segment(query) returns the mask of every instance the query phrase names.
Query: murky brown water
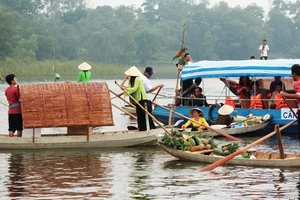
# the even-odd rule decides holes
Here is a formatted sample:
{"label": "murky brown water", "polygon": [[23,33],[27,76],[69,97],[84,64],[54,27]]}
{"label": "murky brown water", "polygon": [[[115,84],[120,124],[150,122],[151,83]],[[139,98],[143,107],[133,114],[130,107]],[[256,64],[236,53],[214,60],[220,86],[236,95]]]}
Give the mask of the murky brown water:
{"label": "murky brown water", "polygon": [[[293,168],[259,168],[236,166],[222,166],[211,172],[200,172],[199,169],[206,165],[197,163],[179,161],[164,152],[158,147],[140,147],[136,148],[90,149],[76,149],[68,150],[64,149],[50,150],[14,151],[0,150],[0,199],[298,199],[300,195],[300,170]],[[113,109],[116,127],[101,127],[102,130],[123,130],[131,121],[117,110]],[[296,137],[290,136],[283,136],[285,149],[290,152],[300,152]],[[275,136],[255,148],[271,151],[277,151],[277,140]],[[0,111],[2,115],[0,129],[3,134],[7,131],[7,107],[0,105]],[[161,94],[172,95],[176,80],[162,80],[166,85]],[[248,143],[260,137],[256,135],[252,137],[242,137]],[[118,91],[113,81],[108,81],[110,87],[113,91]],[[215,82],[211,83],[207,82],[205,86],[209,89],[216,86]],[[167,99],[159,99],[159,103],[168,103]],[[0,85],[0,92],[5,90],[6,85]],[[44,134],[55,130],[54,129],[43,130]],[[4,96],[0,94],[0,100],[6,102]],[[115,104],[122,105],[120,101],[114,99]],[[220,91],[224,85],[220,83]],[[153,80],[154,84],[159,81]]]}

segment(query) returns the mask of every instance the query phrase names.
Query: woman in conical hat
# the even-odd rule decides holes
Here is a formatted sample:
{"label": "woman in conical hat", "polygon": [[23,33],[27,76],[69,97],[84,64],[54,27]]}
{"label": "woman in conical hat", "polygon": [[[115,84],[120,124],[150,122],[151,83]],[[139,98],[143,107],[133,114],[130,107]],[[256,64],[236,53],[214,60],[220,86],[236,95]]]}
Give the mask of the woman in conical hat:
{"label": "woman in conical hat", "polygon": [[89,82],[91,78],[91,74],[90,69],[92,68],[88,63],[84,62],[82,63],[78,66],[79,71],[80,69],[81,71],[79,73],[77,80],[77,82]]}
{"label": "woman in conical hat", "polygon": [[[135,99],[139,104],[143,106],[147,103],[147,108],[148,112],[152,113],[152,104],[149,100],[144,88],[144,86],[141,77],[139,77],[143,75],[134,65],[125,72],[125,76],[126,75],[124,80],[121,84],[122,89],[123,89]],[[146,117],[145,112],[140,106],[136,105],[136,111],[138,126],[139,131],[143,131],[147,130],[146,123]],[[148,116],[149,120],[150,129],[154,129],[156,128],[151,117],[149,117]],[[125,81],[129,79],[129,83],[128,87],[124,86]]]}
{"label": "woman in conical hat", "polygon": [[[200,109],[195,107],[189,110],[189,113],[192,118],[191,119],[187,121],[188,122],[181,127],[184,128],[192,127],[192,131],[201,131],[205,129],[205,126],[209,126],[209,125],[206,120],[205,120],[203,111]],[[194,121],[199,122],[199,123],[205,125],[203,126],[202,126],[197,123],[193,122]]]}
{"label": "woman in conical hat", "polygon": [[230,125],[233,121],[233,117],[230,117],[230,115],[234,110],[234,108],[230,105],[225,104],[225,105],[222,106],[218,111],[218,116],[216,120],[215,124],[220,125],[228,125],[226,126]]}

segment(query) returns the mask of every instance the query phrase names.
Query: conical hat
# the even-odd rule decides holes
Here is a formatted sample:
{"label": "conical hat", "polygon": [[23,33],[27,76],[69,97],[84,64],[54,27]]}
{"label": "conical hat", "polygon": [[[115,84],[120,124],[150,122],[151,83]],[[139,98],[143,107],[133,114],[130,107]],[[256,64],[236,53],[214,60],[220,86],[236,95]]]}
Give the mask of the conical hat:
{"label": "conical hat", "polygon": [[218,111],[219,114],[222,115],[228,115],[232,113],[234,109],[232,106],[228,105],[226,105],[226,104],[222,106]]}
{"label": "conical hat", "polygon": [[79,71],[80,70],[90,70],[92,68],[88,63],[84,62],[82,63],[78,66]]}
{"label": "conical hat", "polygon": [[125,75],[130,76],[141,76],[142,74],[136,66],[134,66],[130,67],[126,72],[125,70]]}
{"label": "conical hat", "polygon": [[203,111],[199,108],[193,108],[189,110],[189,114],[192,115],[192,113],[194,110],[198,111],[198,112],[203,114],[204,115]]}

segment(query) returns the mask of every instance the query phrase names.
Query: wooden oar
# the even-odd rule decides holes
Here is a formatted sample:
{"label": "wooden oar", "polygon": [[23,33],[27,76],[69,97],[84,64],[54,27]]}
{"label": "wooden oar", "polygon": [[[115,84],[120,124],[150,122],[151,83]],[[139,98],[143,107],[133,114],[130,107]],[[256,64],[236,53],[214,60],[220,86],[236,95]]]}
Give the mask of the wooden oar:
{"label": "wooden oar", "polygon": [[118,94],[115,96],[111,98],[111,100],[117,98],[125,93],[123,93],[123,92],[119,94]]}
{"label": "wooden oar", "polygon": [[[219,166],[224,164],[230,160],[246,151],[250,148],[260,143],[276,134],[276,131],[274,131],[265,136],[244,147],[233,153],[211,164],[207,166],[200,169],[200,171],[209,171],[214,169]],[[278,129],[281,130],[279,131],[283,130],[291,125],[296,122],[298,121],[296,120],[294,120]]]}
{"label": "wooden oar", "polygon": [[136,120],[137,120],[137,117],[132,114],[131,113],[127,111],[112,103],[111,103],[113,106],[123,112]]}
{"label": "wooden oar", "polygon": [[[208,129],[219,134],[235,141],[242,141],[242,140],[226,133],[224,133],[218,130],[214,129],[209,126],[207,126],[196,121],[193,120],[191,121],[199,125],[203,126]],[[156,103],[152,103],[168,111],[172,112],[177,115],[185,119],[190,120],[191,120],[191,119],[181,114],[174,111],[163,106]]]}
{"label": "wooden oar", "polygon": [[284,153],[283,143],[281,135],[279,128],[279,126],[277,123],[275,126],[275,130],[277,134],[278,140],[278,144],[279,148],[280,158],[283,159],[285,158]]}
{"label": "wooden oar", "polygon": [[116,84],[124,91],[124,93],[128,95],[130,99],[132,99],[136,104],[138,106],[148,114],[153,120],[155,122],[168,134],[171,135],[171,134],[157,119],[140,104],[139,103],[138,101],[133,98],[135,97],[133,97],[122,88],[117,82],[116,80],[115,83]]}
{"label": "wooden oar", "polygon": [[152,101],[153,102],[154,102],[157,96],[162,88],[160,87],[156,94],[155,95]]}
{"label": "wooden oar", "polygon": [[119,98],[134,108],[135,108],[135,105],[134,105],[125,99],[119,96],[117,95],[119,94],[117,94],[111,90],[109,91]]}
{"label": "wooden oar", "polygon": [[244,120],[237,122],[231,124],[221,129],[225,129],[230,128],[230,127],[238,124],[246,121],[252,118],[253,116],[253,114],[250,114],[247,116],[246,117]]}

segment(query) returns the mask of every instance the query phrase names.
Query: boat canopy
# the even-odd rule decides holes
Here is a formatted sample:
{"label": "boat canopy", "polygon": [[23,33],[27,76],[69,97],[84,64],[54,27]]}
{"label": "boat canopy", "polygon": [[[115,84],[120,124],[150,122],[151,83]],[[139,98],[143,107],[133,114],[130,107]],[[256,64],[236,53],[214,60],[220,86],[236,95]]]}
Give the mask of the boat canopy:
{"label": "boat canopy", "polygon": [[185,66],[181,74],[182,80],[185,80],[199,77],[204,78],[231,77],[249,76],[252,77],[271,77],[278,76],[287,77],[291,77],[291,66],[294,64],[300,64],[300,59],[275,59],[271,60],[237,60],[215,61],[201,61],[189,64]]}

